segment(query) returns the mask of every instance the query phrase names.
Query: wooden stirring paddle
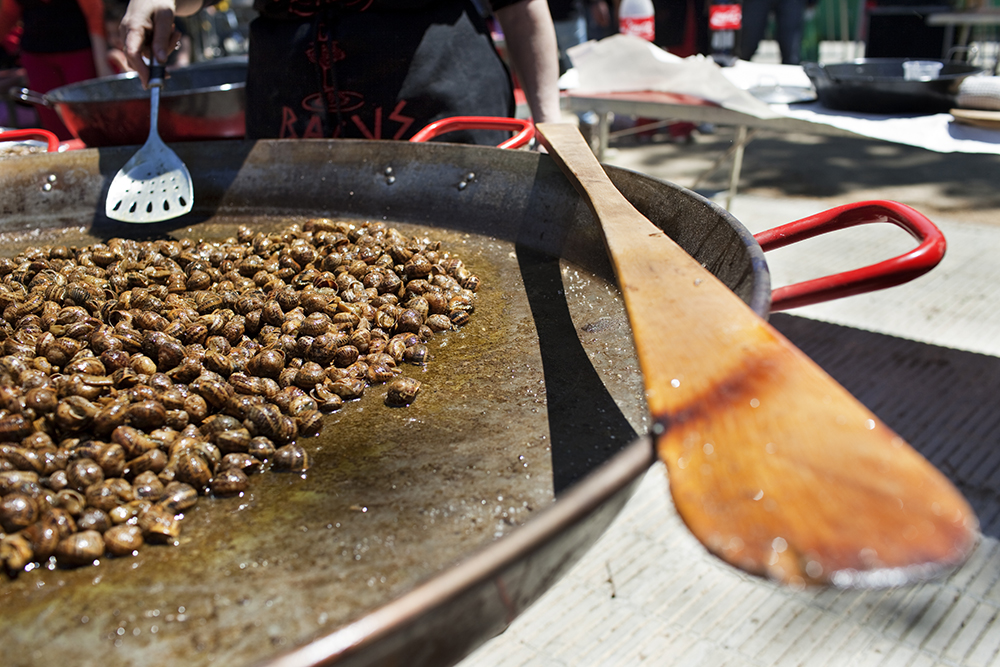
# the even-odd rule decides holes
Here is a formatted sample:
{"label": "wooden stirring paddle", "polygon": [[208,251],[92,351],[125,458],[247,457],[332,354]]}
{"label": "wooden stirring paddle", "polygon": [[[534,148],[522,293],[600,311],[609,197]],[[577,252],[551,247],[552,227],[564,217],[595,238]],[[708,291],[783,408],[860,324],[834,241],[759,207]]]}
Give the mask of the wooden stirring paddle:
{"label": "wooden stirring paddle", "polygon": [[828,584],[843,587],[897,586],[925,579],[963,562],[978,539],[978,521],[964,498],[941,473],[659,229],[638,212],[613,186],[577,129],[569,124],[538,124],[539,139],[589,205],[600,224],[631,323],[654,426],[658,455],[665,462],[674,503],[691,532],[715,555],[744,570],[793,585]]}

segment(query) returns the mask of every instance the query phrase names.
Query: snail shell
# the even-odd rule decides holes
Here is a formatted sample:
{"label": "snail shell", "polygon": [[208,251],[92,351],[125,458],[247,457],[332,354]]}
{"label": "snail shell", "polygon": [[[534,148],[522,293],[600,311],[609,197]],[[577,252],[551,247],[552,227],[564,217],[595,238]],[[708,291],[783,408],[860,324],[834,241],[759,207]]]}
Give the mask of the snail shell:
{"label": "snail shell", "polygon": [[128,476],[138,475],[147,471],[158,474],[167,466],[168,459],[166,453],[159,449],[152,449],[147,452],[136,457],[129,461],[124,473]]}
{"label": "snail shell", "polygon": [[166,485],[164,496],[155,504],[168,510],[173,514],[180,513],[187,509],[194,506],[198,501],[198,493],[196,489],[190,485],[185,483],[175,481]]}
{"label": "snail shell", "polygon": [[214,442],[219,435],[231,430],[241,428],[241,422],[234,417],[224,414],[220,414],[207,419],[201,426],[199,430],[205,437]]}
{"label": "snail shell", "polygon": [[135,373],[141,375],[151,375],[157,371],[157,367],[152,358],[143,354],[138,354],[133,356],[132,356],[129,362],[129,369]]}
{"label": "snail shell", "polygon": [[275,453],[276,448],[273,442],[267,436],[255,436],[251,441],[247,453],[251,456],[262,461],[267,460]]}
{"label": "snail shell", "polygon": [[359,378],[351,377],[345,377],[329,384],[329,390],[338,396],[343,400],[352,400],[360,398],[363,394],[365,389],[365,382]]}
{"label": "snail shell", "polygon": [[[58,396],[56,392],[53,388],[45,387],[35,387],[26,392],[24,398],[24,409],[33,411],[37,415],[47,414],[53,411],[57,405],[58,401]],[[6,433],[4,426],[0,425],[0,432],[5,440]]]}
{"label": "snail shell", "polygon": [[34,553],[31,543],[24,534],[16,534],[12,535],[8,535],[0,541],[0,560],[9,572],[17,572],[23,570],[26,565],[32,560]]}
{"label": "snail shell", "polygon": [[155,502],[161,499],[165,494],[165,487],[154,472],[150,470],[146,470],[135,477],[133,481],[133,492],[136,499],[145,499]]}
{"label": "snail shell", "polygon": [[394,407],[410,405],[415,399],[421,388],[421,382],[412,378],[402,377],[398,377],[388,384],[385,402],[389,407]]}
{"label": "snail shell", "polygon": [[[35,427],[28,418],[20,414],[13,414],[0,417],[0,442],[18,442],[29,436],[35,429]],[[54,398],[55,393],[50,390],[45,390],[51,392]],[[40,391],[33,388],[32,391]]]}
{"label": "snail shell", "polygon": [[161,427],[165,423],[166,417],[166,410],[160,401],[150,400],[143,400],[128,406],[126,413],[126,422],[130,425],[138,429],[148,431],[154,430]]}
{"label": "snail shell", "polygon": [[241,452],[231,452],[223,457],[219,467],[219,474],[226,470],[235,469],[240,470],[247,474],[260,471],[261,465],[261,461],[247,453]]}
{"label": "snail shell", "polygon": [[276,379],[285,366],[285,355],[283,351],[275,349],[265,349],[260,352],[251,359],[247,364],[247,370],[254,375]]}
{"label": "snail shell", "polygon": [[110,517],[106,511],[93,507],[87,507],[76,521],[78,530],[95,530],[101,533],[105,532],[113,525]]}
{"label": "snail shell", "polygon": [[180,523],[176,518],[174,512],[163,505],[158,504],[150,507],[139,516],[138,524],[145,541],[161,543],[174,541],[180,535]]}
{"label": "snail shell", "polygon": [[384,349],[384,354],[388,355],[393,361],[398,362],[403,360],[407,347],[407,346],[403,338],[397,336],[390,340],[386,345]]}
{"label": "snail shell", "polygon": [[330,316],[324,312],[320,311],[311,313],[302,320],[299,335],[306,336],[316,337],[329,332],[332,322]]}
{"label": "snail shell", "polygon": [[66,469],[67,479],[70,488],[82,493],[91,485],[101,483],[104,479],[103,469],[94,459],[82,458],[69,463]]}
{"label": "snail shell", "polygon": [[314,362],[307,362],[295,373],[294,384],[299,387],[307,390],[322,382],[326,376],[325,368]]}
{"label": "snail shell", "polygon": [[39,474],[33,471],[12,470],[8,471],[0,472],[0,496],[13,492],[24,483],[37,483],[39,480]]}
{"label": "snail shell", "polygon": [[95,530],[85,530],[69,536],[59,541],[55,550],[56,557],[60,564],[75,566],[89,564],[101,557],[105,551],[105,543],[101,534]]}
{"label": "snail shell", "polygon": [[283,471],[301,472],[307,470],[310,465],[310,457],[304,448],[296,443],[290,443],[277,449],[272,458],[272,466],[274,470]]}
{"label": "snail shell", "polygon": [[249,484],[247,476],[240,468],[226,468],[218,473],[212,480],[210,487],[212,494],[216,496],[229,496],[241,494],[247,489]]}
{"label": "snail shell", "polygon": [[124,402],[115,402],[101,408],[95,416],[92,422],[92,427],[95,433],[101,435],[106,435],[111,433],[125,422],[129,405]]}
{"label": "snail shell", "polygon": [[34,499],[27,495],[20,493],[9,493],[0,500],[0,524],[7,533],[14,533],[36,522],[40,515],[38,504]]}
{"label": "snail shell", "polygon": [[111,432],[111,441],[122,447],[127,458],[130,460],[140,456],[157,448],[157,442],[134,427],[126,425],[121,425]]}
{"label": "snail shell", "polygon": [[209,415],[208,402],[201,396],[196,394],[192,394],[185,398],[184,405],[184,410],[188,415],[190,421],[194,423],[200,423]]}
{"label": "snail shell", "polygon": [[225,405],[228,400],[234,393],[234,388],[226,381],[210,379],[204,375],[191,383],[191,389],[203,398],[210,405],[215,408],[220,408]]}
{"label": "snail shell", "polygon": [[381,384],[389,381],[395,377],[400,371],[396,367],[394,363],[390,364],[378,359],[375,363],[370,363],[367,374],[367,381],[371,384]]}
{"label": "snail shell", "polygon": [[302,393],[291,396],[285,411],[289,416],[296,417],[302,412],[310,410],[315,410],[319,407],[316,401],[309,393]]}
{"label": "snail shell", "polygon": [[86,505],[86,500],[82,493],[71,488],[66,488],[56,493],[56,506],[65,510],[70,517],[76,517],[81,514]]}
{"label": "snail shell", "polygon": [[115,507],[129,502],[135,499],[134,492],[131,484],[118,476],[92,485],[86,489],[85,497],[89,508],[97,508],[107,512]]}
{"label": "snail shell", "polygon": [[446,314],[448,311],[448,307],[449,299],[441,292],[428,292],[423,295],[423,297],[427,302],[429,308],[429,312],[431,315],[438,314]]}
{"label": "snail shell", "polygon": [[267,437],[280,445],[288,442],[297,436],[297,427],[294,420],[282,413],[278,407],[272,404],[253,405],[248,409],[246,421],[252,426],[251,432]]}
{"label": "snail shell", "polygon": [[427,346],[421,343],[406,348],[403,357],[405,361],[416,364],[423,364],[427,362],[430,356]]}
{"label": "snail shell", "polygon": [[214,436],[213,441],[216,444],[223,454],[238,452],[247,452],[252,438],[248,430],[241,427],[219,433]]}
{"label": "snail shell", "polygon": [[110,555],[121,557],[135,554],[144,544],[142,530],[139,526],[123,523],[108,529],[104,534],[105,547]]}
{"label": "snail shell", "polygon": [[109,517],[114,525],[119,525],[125,523],[135,523],[139,517],[152,506],[152,502],[145,499],[138,499],[123,505],[119,505],[108,512]]}
{"label": "snail shell", "polygon": [[455,327],[451,319],[446,315],[442,313],[430,315],[427,319],[426,324],[434,333],[453,330]]}
{"label": "snail shell", "polygon": [[54,415],[54,421],[58,427],[71,431],[78,431],[88,427],[98,412],[98,407],[92,402],[81,396],[68,396],[58,402]]}
{"label": "snail shell", "polygon": [[321,432],[323,424],[323,414],[318,410],[306,410],[296,416],[296,420],[299,435],[306,437],[312,437],[317,435]]}
{"label": "snail shell", "polygon": [[214,473],[213,466],[200,453],[193,451],[185,451],[177,456],[175,463],[176,479],[181,482],[189,484],[197,489],[207,487]]}
{"label": "snail shell", "polygon": [[41,561],[48,559],[53,554],[60,539],[65,536],[60,533],[60,524],[55,511],[50,509],[36,522],[24,529],[21,533],[30,543],[33,553],[33,557]]}

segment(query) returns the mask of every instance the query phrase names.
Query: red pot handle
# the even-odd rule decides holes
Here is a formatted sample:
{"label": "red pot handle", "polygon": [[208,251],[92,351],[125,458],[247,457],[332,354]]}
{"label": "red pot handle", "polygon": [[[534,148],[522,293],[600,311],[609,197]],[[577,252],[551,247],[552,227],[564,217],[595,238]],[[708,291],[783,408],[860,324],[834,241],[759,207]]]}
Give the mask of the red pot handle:
{"label": "red pot handle", "polygon": [[775,289],[772,293],[772,312],[828,301],[839,298],[887,288],[907,282],[929,271],[939,263],[945,254],[946,242],[943,234],[930,220],[912,208],[897,202],[878,200],[840,206],[755,235],[764,252],[830,232],[863,224],[888,222],[903,228],[920,242],[917,248],[897,257],[862,268]]}
{"label": "red pot handle", "polygon": [[18,129],[6,130],[0,133],[0,141],[12,141],[24,139],[35,139],[47,142],[47,152],[58,152],[60,143],[58,137],[53,133],[44,129],[28,128],[26,129]]}
{"label": "red pot handle", "polygon": [[456,116],[432,122],[412,136],[410,142],[424,142],[446,133],[459,130],[472,129],[507,130],[515,132],[514,136],[498,145],[499,148],[516,148],[526,145],[534,136],[534,126],[531,120],[515,118],[501,117]]}

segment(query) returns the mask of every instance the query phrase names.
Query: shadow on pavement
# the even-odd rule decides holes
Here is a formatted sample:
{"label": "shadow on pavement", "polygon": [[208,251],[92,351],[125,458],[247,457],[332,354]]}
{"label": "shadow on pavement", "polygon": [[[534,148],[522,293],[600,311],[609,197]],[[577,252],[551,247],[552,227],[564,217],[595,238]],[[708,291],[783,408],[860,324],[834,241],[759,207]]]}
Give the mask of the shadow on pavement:
{"label": "shadow on pavement", "polygon": [[1000,358],[937,346],[784,314],[775,314],[769,319],[772,324],[952,480],[965,496],[978,514],[983,534],[1000,539],[1000,413],[989,399],[1000,394]]}
{"label": "shadow on pavement", "polygon": [[[995,184],[995,176],[1000,170],[1000,155],[981,154],[939,153],[915,147],[861,138],[796,135],[779,136],[769,132],[760,132],[746,147],[739,189],[740,193],[780,197],[844,198],[863,192],[865,198],[900,199],[912,205],[952,212],[968,210],[1000,209],[1000,193]],[[607,157],[607,162],[637,170],[689,187],[731,146],[734,136],[733,128],[718,127],[713,134],[699,134],[693,143],[672,143],[659,138],[647,139],[624,137],[612,145],[618,150]],[[728,157],[699,182],[699,190],[715,192],[727,189],[732,161]]]}

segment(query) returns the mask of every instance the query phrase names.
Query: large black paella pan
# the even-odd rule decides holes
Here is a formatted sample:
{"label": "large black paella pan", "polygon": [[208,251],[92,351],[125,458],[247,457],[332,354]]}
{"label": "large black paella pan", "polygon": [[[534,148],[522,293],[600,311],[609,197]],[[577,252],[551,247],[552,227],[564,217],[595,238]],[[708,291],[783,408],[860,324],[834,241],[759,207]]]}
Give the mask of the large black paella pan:
{"label": "large black paella pan", "polygon": [[[41,244],[82,245],[119,236],[225,238],[241,223],[274,229],[315,216],[386,221],[408,234],[434,236],[482,278],[474,319],[465,328],[434,338],[419,400],[405,409],[387,408],[375,393],[328,416],[322,435],[303,442],[315,458],[309,473],[258,475],[243,498],[203,499],[186,518],[179,546],[146,547],[133,558],[104,559],[97,567],[37,569],[0,582],[0,640],[6,665],[94,664],[298,665],[337,661],[353,664],[449,664],[495,634],[554,582],[601,534],[652,460],[642,388],[627,322],[598,231],[585,205],[547,157],[531,153],[446,145],[312,140],[192,143],[175,147],[195,178],[195,212],[172,225],[126,226],[105,219],[103,201],[111,178],[133,149],[87,150],[0,163],[0,214],[4,252]],[[612,168],[611,177],[633,203],[763,315],[769,308],[769,280],[761,251],[749,233],[727,213],[691,192],[635,173]]]}

